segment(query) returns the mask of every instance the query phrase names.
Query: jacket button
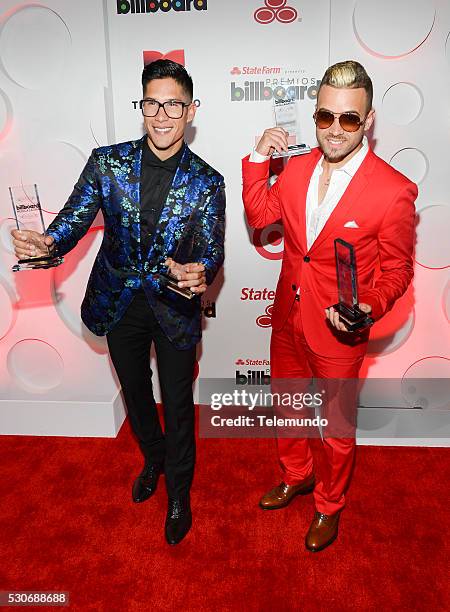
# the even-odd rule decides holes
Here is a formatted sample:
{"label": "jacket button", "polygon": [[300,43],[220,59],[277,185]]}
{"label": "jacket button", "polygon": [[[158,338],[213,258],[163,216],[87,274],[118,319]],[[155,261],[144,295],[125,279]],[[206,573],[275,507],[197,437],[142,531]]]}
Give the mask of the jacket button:
{"label": "jacket button", "polygon": [[310,257],[306,255],[303,259],[304,259],[304,262],[309,263],[310,261]]}
{"label": "jacket button", "polygon": [[295,291],[297,289],[295,284],[292,284],[292,289]]}

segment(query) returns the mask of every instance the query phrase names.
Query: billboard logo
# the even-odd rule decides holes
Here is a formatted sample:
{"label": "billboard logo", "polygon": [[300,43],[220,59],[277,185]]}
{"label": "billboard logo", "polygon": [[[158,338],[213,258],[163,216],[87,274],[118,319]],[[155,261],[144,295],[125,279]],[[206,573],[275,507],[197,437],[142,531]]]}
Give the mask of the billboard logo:
{"label": "billboard logo", "polygon": [[165,54],[161,53],[157,51],[143,51],[143,62],[145,66],[157,60],[162,59],[167,59],[182,65],[185,66],[185,55],[183,49],[169,51]]}
{"label": "billboard logo", "polygon": [[132,14],[142,14],[155,13],[159,11],[164,12],[168,12],[172,10],[179,12],[183,12],[190,11],[192,7],[199,11],[202,10],[207,10],[207,0],[117,0],[117,14],[122,15],[131,13]]}
{"label": "billboard logo", "polygon": [[238,370],[235,371],[235,385],[270,385],[271,378],[269,369],[266,370],[249,370],[248,369],[246,373],[242,373]]}
{"label": "billboard logo", "polygon": [[245,81],[242,87],[236,86],[236,82],[231,82],[231,101],[235,101],[239,102],[246,101],[269,101],[273,99],[278,100],[285,100],[287,97],[295,100],[303,100],[307,97],[312,100],[317,99],[318,89],[321,80],[316,80],[310,85],[291,85],[285,86],[277,85],[271,86],[264,81]]}
{"label": "billboard logo", "polygon": [[298,16],[296,9],[288,6],[286,6],[288,0],[265,0],[264,6],[257,9],[254,14],[254,19],[261,24],[268,24],[276,20],[281,23],[290,23],[295,21]]}

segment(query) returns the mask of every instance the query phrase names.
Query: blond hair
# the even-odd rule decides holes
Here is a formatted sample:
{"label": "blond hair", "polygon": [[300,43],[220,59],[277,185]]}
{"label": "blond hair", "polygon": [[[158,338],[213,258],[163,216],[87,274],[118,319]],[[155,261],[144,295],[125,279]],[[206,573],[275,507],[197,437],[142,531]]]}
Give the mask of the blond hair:
{"label": "blond hair", "polygon": [[367,112],[372,108],[373,90],[372,82],[363,66],[359,63],[351,60],[334,64],[327,69],[322,79],[319,89],[324,85],[339,88],[364,88],[367,95]]}

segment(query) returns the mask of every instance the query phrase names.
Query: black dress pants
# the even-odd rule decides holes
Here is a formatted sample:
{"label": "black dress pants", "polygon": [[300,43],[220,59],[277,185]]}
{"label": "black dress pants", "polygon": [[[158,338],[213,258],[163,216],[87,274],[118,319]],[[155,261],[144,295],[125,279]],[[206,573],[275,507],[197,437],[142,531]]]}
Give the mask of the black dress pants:
{"label": "black dress pants", "polygon": [[[107,341],[111,358],[121,384],[132,428],[139,442],[142,451],[147,461],[153,463],[161,463],[164,467],[168,497],[178,498],[188,495],[193,475],[195,456],[194,410],[192,386],[196,352],[195,346],[187,350],[178,350],[170,342],[160,327],[147,300],[145,293],[141,290],[136,295],[122,319],[107,335]],[[165,429],[164,434],[159,421],[152,385],[152,371],[150,367],[150,350],[153,341],[155,346],[159,379],[163,404]]]}

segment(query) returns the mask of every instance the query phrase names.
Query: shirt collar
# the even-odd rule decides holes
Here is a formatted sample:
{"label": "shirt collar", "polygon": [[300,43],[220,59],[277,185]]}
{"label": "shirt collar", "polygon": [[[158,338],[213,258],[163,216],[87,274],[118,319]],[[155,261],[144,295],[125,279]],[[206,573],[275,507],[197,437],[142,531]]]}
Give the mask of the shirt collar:
{"label": "shirt collar", "polygon": [[175,171],[179,164],[184,151],[185,146],[184,142],[179,151],[169,158],[165,160],[161,160],[150,148],[147,143],[147,139],[144,139],[143,144],[143,154],[142,163],[147,166],[163,168],[169,171]]}

